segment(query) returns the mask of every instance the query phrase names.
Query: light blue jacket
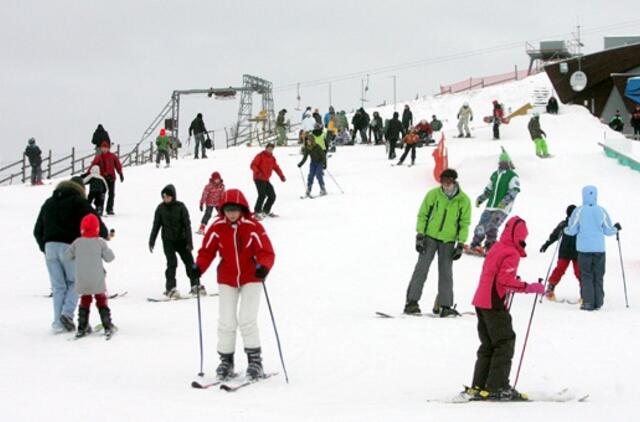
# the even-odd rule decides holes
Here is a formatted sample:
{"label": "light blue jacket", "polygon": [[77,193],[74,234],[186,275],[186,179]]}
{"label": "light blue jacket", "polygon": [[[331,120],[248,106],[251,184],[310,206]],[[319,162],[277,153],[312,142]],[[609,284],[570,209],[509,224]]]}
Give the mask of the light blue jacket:
{"label": "light blue jacket", "polygon": [[582,191],[583,205],[575,209],[570,218],[568,226],[565,228],[564,233],[573,236],[577,236],[577,251],[585,253],[605,253],[605,247],[604,236],[611,236],[617,233],[617,229],[613,227],[609,216],[606,210],[597,204],[597,188],[594,186],[585,186]]}

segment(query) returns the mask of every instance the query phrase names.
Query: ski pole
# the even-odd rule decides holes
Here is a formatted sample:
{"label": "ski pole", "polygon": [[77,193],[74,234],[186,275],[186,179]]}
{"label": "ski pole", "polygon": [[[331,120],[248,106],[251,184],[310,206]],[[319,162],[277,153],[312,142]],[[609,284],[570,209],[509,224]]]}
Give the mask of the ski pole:
{"label": "ski pole", "polygon": [[204,377],[203,366],[203,344],[202,329],[201,314],[200,291],[200,284],[198,279],[196,298],[197,302],[198,327],[199,335],[200,359],[200,370],[197,376]]}
{"label": "ski pole", "polygon": [[[555,250],[548,268],[544,282],[545,290],[546,291],[547,286],[549,277],[550,275],[553,264],[559,251],[560,244],[563,236],[561,235],[559,239],[557,240],[557,244]],[[542,303],[544,295],[541,295],[540,300],[539,298],[540,303]]]}
{"label": "ski pole", "polygon": [[301,167],[299,167],[300,174],[302,183],[303,183],[303,187],[305,190],[306,192],[306,183],[305,185],[304,175]]}
{"label": "ski pole", "polygon": [[621,268],[623,281],[625,299],[626,307],[629,308],[628,296],[627,291],[626,278],[624,268],[622,255],[621,248],[621,244],[619,234],[617,231],[616,236],[616,237],[618,245],[620,261]]}
{"label": "ski pole", "polygon": [[289,383],[288,374],[286,369],[284,360],[280,341],[275,321],[267,290],[266,285],[266,277],[262,283],[265,296],[273,326],[277,343],[281,364],[284,372],[285,378],[287,384]]}
{"label": "ski pole", "polygon": [[[520,360],[518,366],[514,383],[513,388],[515,389],[518,382],[521,369],[528,340],[533,319],[536,307],[538,297],[538,294],[536,294],[533,305],[526,333],[522,349]],[[538,281],[540,284],[543,280],[539,277]]]}
{"label": "ski pole", "polygon": [[331,173],[326,169],[325,170],[326,172],[336,185],[342,194],[344,194],[344,192]]}

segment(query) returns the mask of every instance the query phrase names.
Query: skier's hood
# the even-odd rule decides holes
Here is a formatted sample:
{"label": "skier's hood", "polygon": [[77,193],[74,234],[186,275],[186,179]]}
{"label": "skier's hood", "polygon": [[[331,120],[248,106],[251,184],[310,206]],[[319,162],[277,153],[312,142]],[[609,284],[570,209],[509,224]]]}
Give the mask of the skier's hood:
{"label": "skier's hood", "polygon": [[592,206],[597,205],[597,197],[598,193],[596,187],[591,185],[586,185],[588,186],[583,187],[582,192],[583,205],[588,206]]}
{"label": "skier's hood", "polygon": [[161,196],[165,195],[166,193],[169,197],[170,195],[173,199],[173,201],[176,201],[177,199],[176,190],[174,186],[175,185],[169,184],[163,188],[161,192]]}
{"label": "skier's hood", "polygon": [[69,180],[60,182],[56,187],[53,193],[53,198],[60,199],[72,196],[80,196],[84,198],[86,197],[86,193],[83,185],[77,183]]}
{"label": "skier's hood", "polygon": [[500,242],[505,245],[513,247],[517,250],[521,257],[526,257],[527,255],[525,251],[526,243],[525,241],[528,235],[528,231],[525,220],[524,220],[517,216],[515,216],[508,220],[500,238]]}
{"label": "skier's hood", "polygon": [[223,210],[225,205],[230,204],[236,204],[241,206],[243,210],[243,214],[246,216],[250,216],[251,212],[249,208],[249,205],[243,193],[238,189],[230,189],[225,191],[223,195],[219,209],[219,215],[222,216],[224,215]]}

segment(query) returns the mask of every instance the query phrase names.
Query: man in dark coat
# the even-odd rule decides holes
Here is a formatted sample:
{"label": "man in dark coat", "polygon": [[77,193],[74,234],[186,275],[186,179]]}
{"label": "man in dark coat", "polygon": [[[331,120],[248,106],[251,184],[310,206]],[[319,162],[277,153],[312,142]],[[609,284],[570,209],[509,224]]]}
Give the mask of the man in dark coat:
{"label": "man in dark coat", "polygon": [[409,128],[413,126],[413,115],[408,105],[405,105],[404,108],[402,118],[402,124],[404,128],[404,133],[407,133]]}
{"label": "man in dark coat", "polygon": [[405,135],[404,127],[400,121],[398,112],[394,112],[393,117],[388,123],[388,126],[386,131],[385,136],[389,144],[389,153],[388,157],[391,161],[396,158],[395,148],[400,137]]}
{"label": "man in dark coat", "polygon": [[202,113],[198,113],[195,119],[191,123],[189,130],[189,139],[193,134],[195,138],[195,159],[199,159],[199,148],[203,149],[202,150],[202,158],[207,158],[206,149],[204,145],[205,141],[205,137],[208,137],[207,130],[204,123]]}
{"label": "man in dark coat", "polygon": [[111,141],[108,132],[103,128],[102,124],[99,124],[93,134],[92,139],[92,143],[96,149],[100,148],[103,142],[107,142],[110,147]]}
{"label": "man in dark coat", "polygon": [[163,201],[156,209],[151,233],[149,241],[149,251],[153,253],[157,236],[162,227],[162,236],[163,248],[167,261],[167,267],[165,272],[166,284],[165,297],[172,299],[179,299],[180,295],[176,288],[177,253],[185,266],[187,276],[190,280],[191,289],[190,294],[197,295],[197,289],[200,288],[200,294],[206,295],[204,287],[200,285],[198,276],[192,272],[194,261],[192,254],[193,246],[189,213],[185,205],[181,202],[176,200],[176,191],[174,186],[170,184],[162,189],[161,193]]}
{"label": "man in dark coat", "polygon": [[[65,254],[71,243],[80,236],[80,224],[83,217],[90,213],[97,214],[85,197],[85,191],[82,179],[78,180],[75,178],[70,181],[64,181],[58,184],[51,197],[46,200],[41,208],[34,227],[33,233],[39,248],[45,255],[53,295],[54,315],[52,326],[54,333],[76,330],[73,319],[78,300],[78,295],[75,290],[75,267],[73,262],[66,258]],[[107,228],[100,221],[100,236],[106,239],[108,235]]]}
{"label": "man in dark coat", "polygon": [[40,148],[36,145],[36,141],[33,137],[28,140],[28,145],[25,150],[24,154],[28,159],[32,170],[31,175],[31,185],[42,185],[42,171],[41,167],[42,161],[41,152]]}

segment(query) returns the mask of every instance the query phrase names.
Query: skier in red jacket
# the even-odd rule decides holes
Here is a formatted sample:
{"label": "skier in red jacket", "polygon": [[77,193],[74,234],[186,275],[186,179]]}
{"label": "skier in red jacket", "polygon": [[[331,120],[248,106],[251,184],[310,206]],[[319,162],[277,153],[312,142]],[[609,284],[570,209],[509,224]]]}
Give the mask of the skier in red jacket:
{"label": "skier in red jacket", "polygon": [[544,286],[540,283],[526,283],[520,280],[517,274],[520,258],[527,256],[525,250],[528,232],[525,221],[515,215],[507,223],[498,242],[494,244],[485,258],[479,283],[473,299],[473,304],[476,308],[478,323],[478,334],[481,342],[477,354],[472,386],[463,392],[469,399],[480,400],[522,400],[527,398],[509,385],[509,378],[516,337],[512,327],[512,323],[508,302],[513,292],[543,294]]}
{"label": "skier in red jacket", "polygon": [[263,282],[273,265],[275,256],[270,240],[261,224],[253,218],[243,193],[236,189],[229,189],[224,194],[219,216],[208,229],[194,265],[194,273],[204,274],[218,253],[221,259],[217,269],[217,277],[219,292],[218,352],[220,357],[220,363],[216,371],[218,379],[226,379],[234,375],[234,357],[237,329],[240,329],[248,359],[246,374],[249,379],[257,379],[264,375],[262,364],[260,342],[257,321],[257,316]]}
{"label": "skier in red jacket", "polygon": [[277,163],[275,157],[273,156],[274,144],[270,142],[263,151],[256,155],[252,162],[250,167],[253,173],[253,177],[258,193],[258,197],[254,209],[256,218],[260,220],[266,216],[273,217],[278,216],[270,211],[276,199],[276,195],[273,187],[269,180],[274,170],[283,182],[287,181],[285,177]]}
{"label": "skier in red jacket", "polygon": [[100,175],[106,180],[108,189],[108,197],[106,210],[108,215],[114,215],[113,207],[114,205],[116,172],[117,172],[120,177],[120,181],[123,182],[124,180],[121,163],[117,156],[111,152],[109,143],[105,141],[101,145],[101,151],[94,159],[88,168],[90,168],[96,164],[100,169]]}
{"label": "skier in red jacket", "polygon": [[201,221],[201,224],[197,233],[203,235],[207,224],[212,214],[214,207],[219,214],[222,199],[225,189],[224,183],[218,171],[214,171],[211,175],[209,182],[204,188],[202,194],[199,206],[201,212],[205,207],[205,212]]}

